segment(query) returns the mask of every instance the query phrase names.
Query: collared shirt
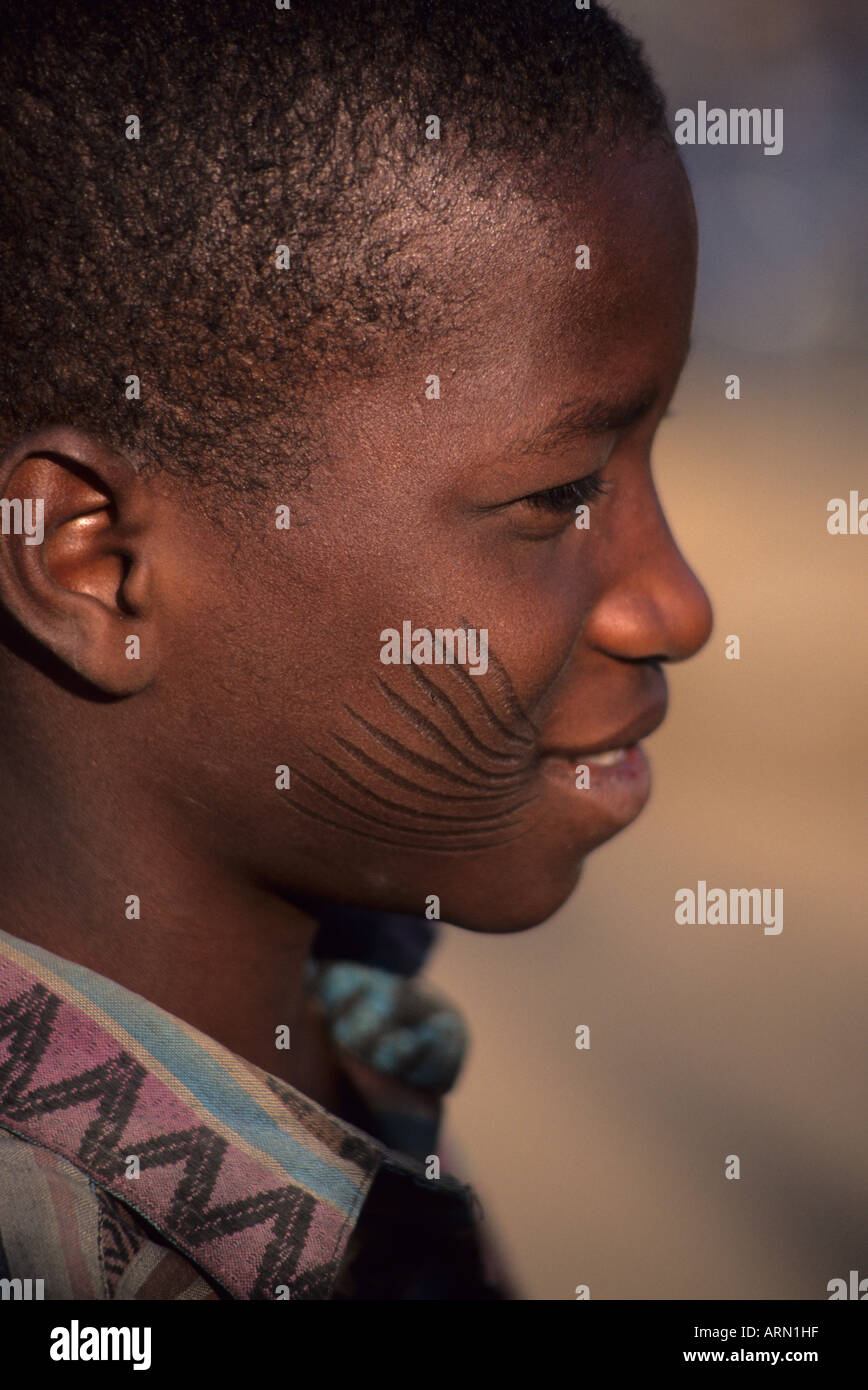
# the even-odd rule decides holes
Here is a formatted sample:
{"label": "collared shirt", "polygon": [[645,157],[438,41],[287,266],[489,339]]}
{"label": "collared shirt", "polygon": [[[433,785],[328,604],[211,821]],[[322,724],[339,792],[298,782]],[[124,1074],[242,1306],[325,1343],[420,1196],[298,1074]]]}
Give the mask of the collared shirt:
{"label": "collared shirt", "polygon": [[333,1115],[278,1078],[254,1067],[190,1025],[89,969],[0,931],[0,1287],[16,1295],[15,1280],[40,1280],[45,1299],[491,1299],[511,1296],[501,1287],[477,1228],[478,1203],[469,1187],[438,1169],[439,1098],[460,1064],[464,1027],[448,1004],[426,987],[359,963],[310,961],[306,983],[319,999],[343,1052],[348,1106],[358,1125]]}

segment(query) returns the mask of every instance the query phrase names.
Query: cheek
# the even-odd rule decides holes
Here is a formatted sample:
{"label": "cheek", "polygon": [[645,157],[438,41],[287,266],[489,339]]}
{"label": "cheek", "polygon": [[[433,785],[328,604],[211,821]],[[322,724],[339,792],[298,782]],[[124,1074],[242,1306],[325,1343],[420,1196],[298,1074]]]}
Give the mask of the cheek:
{"label": "cheek", "polygon": [[504,557],[503,566],[493,567],[486,593],[480,595],[480,604],[490,615],[493,639],[523,707],[539,729],[556,701],[565,673],[571,668],[584,626],[594,605],[599,583],[591,562],[595,556],[585,537],[569,526],[553,539],[537,543],[512,543]]}
{"label": "cheek", "polygon": [[[502,547],[496,555],[478,545],[470,558],[449,560],[445,536],[439,545],[420,533],[413,557],[387,549],[386,528],[366,546],[349,536],[346,543],[295,545],[293,566],[273,567],[270,584],[247,584],[233,634],[212,664],[226,693],[223,771],[227,774],[225,822],[264,879],[279,882],[284,891],[312,892],[399,910],[419,910],[421,888],[434,883],[457,921],[469,914],[482,929],[504,929],[513,906],[516,926],[544,918],[569,892],[579,868],[574,845],[547,812],[537,758],[537,730],[563,670],[569,666],[583,620],[585,586],[575,545]],[[412,631],[445,629],[457,635],[463,620],[477,635],[468,644],[469,663],[443,661],[412,642]],[[384,661],[381,633],[391,627],[400,635],[395,660]],[[403,622],[412,624],[409,652],[404,646]],[[534,883],[541,902],[524,902]],[[546,870],[528,878],[530,862]],[[489,634],[484,662],[481,630]]]}
{"label": "cheek", "polygon": [[479,629],[411,627],[409,622],[394,631],[381,646],[385,660],[358,672],[354,681],[342,683],[342,698],[323,703],[297,739],[293,780],[282,803],[290,814],[334,832],[346,832],[377,846],[453,854],[500,846],[520,832],[534,798],[536,730],[514,690],[508,674]]}
{"label": "cheek", "polygon": [[281,793],[281,805],[299,833],[367,845],[372,853],[400,849],[421,854],[460,856],[503,847],[524,836],[539,800],[537,751],[538,719],[572,654],[581,625],[574,566],[549,564],[537,586],[513,571],[498,585],[496,572],[439,565],[426,584],[417,566],[411,588],[396,580],[396,566],[372,577],[367,567],[355,588],[342,583],[327,612],[307,628],[303,664],[296,660],[291,681],[291,722],[287,719],[285,741],[292,751],[292,781]]}

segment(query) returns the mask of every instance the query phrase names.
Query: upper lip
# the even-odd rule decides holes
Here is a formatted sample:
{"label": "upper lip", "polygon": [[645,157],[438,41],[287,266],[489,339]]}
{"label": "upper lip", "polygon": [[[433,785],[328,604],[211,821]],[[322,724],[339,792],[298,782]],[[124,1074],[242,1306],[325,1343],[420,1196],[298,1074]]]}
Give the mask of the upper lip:
{"label": "upper lip", "polygon": [[540,757],[552,756],[573,757],[583,755],[594,755],[630,746],[647,737],[656,730],[665,718],[668,700],[665,690],[658,699],[646,707],[616,731],[591,744],[570,743],[569,746],[545,747],[540,750]]}

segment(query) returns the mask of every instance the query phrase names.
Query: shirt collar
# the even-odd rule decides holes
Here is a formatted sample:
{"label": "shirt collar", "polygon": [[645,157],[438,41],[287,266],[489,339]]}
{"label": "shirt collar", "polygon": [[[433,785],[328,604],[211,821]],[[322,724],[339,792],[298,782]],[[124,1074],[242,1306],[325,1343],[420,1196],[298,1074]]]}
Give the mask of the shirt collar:
{"label": "shirt collar", "polygon": [[333,1115],[288,1085],[253,1069],[208,1036],[109,979],[0,930],[0,1126],[63,1156],[140,1215],[237,1299],[329,1298],[352,1230],[383,1160],[424,1175],[423,1165],[387,1149],[373,1137]]}

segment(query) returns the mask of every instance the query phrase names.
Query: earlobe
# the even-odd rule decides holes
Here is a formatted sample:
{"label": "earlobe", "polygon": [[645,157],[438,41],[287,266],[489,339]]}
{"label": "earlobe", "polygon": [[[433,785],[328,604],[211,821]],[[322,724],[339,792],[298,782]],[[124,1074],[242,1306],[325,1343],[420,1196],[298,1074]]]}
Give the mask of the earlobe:
{"label": "earlobe", "polygon": [[29,635],[80,676],[105,694],[123,696],[139,692],[152,682],[158,666],[158,628],[151,559],[153,517],[148,490],[127,459],[78,430],[56,426],[23,439],[0,456],[0,603]]}

